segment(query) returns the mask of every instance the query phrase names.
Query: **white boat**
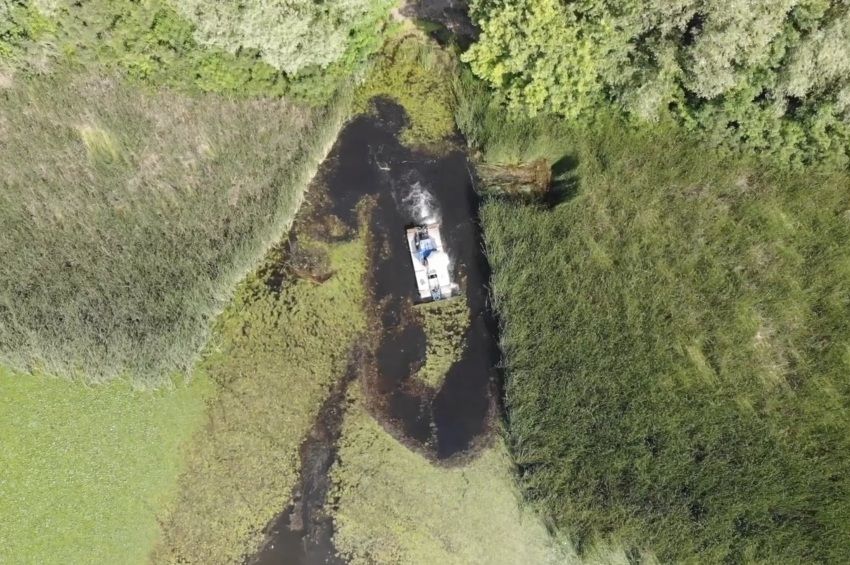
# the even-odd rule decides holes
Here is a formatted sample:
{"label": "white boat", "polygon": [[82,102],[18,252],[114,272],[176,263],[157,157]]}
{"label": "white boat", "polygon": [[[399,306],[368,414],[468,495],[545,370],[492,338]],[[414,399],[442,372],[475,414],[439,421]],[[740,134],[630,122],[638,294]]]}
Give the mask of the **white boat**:
{"label": "white boat", "polygon": [[451,281],[449,256],[445,253],[438,223],[424,225],[417,225],[407,229],[406,233],[419,295],[420,301],[439,300],[449,298],[457,292],[458,286]]}

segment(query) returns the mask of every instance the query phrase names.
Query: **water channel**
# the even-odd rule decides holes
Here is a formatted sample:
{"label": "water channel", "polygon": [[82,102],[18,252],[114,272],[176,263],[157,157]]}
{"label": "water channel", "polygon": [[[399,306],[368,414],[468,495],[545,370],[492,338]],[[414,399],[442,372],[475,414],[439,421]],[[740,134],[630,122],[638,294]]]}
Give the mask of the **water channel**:
{"label": "water channel", "polygon": [[[322,510],[329,487],[327,473],[334,460],[346,388],[358,375],[370,397],[369,405],[376,419],[402,443],[429,456],[438,465],[462,460],[487,434],[496,412],[499,356],[496,327],[488,302],[489,268],[483,249],[478,219],[479,198],[473,187],[474,178],[460,139],[438,154],[406,148],[398,139],[407,119],[403,108],[386,99],[375,99],[372,113],[359,115],[345,127],[316,178],[326,192],[327,203],[322,212],[335,215],[352,230],[358,228],[357,204],[367,197],[373,201],[369,222],[370,243],[366,281],[374,327],[378,327],[378,343],[369,354],[361,350],[353,354],[348,373],[323,407],[314,431],[301,448],[302,476],[293,504],[267,530],[267,542],[261,552],[247,561],[254,564],[339,562],[333,551],[331,518]],[[425,215],[439,220],[454,279],[460,283],[471,313],[461,358],[450,368],[439,391],[426,388],[412,378],[425,359],[426,339],[422,326],[411,313],[417,294],[404,228],[422,220]]]}

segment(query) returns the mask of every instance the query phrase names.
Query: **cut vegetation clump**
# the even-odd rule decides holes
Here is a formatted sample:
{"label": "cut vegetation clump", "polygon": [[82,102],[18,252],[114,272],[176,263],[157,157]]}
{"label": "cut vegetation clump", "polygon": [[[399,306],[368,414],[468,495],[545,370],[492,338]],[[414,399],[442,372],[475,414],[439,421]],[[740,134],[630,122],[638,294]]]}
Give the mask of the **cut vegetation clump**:
{"label": "cut vegetation clump", "polygon": [[495,165],[484,162],[478,165],[477,172],[482,177],[483,183],[479,189],[482,194],[489,196],[504,196],[513,197],[532,202],[546,196],[552,184],[552,171],[550,163],[544,159],[538,159],[526,164],[509,164]]}
{"label": "cut vegetation clump", "polygon": [[235,285],[288,226],[312,172],[339,128],[344,108],[333,104],[327,111],[311,109],[283,100],[236,101],[210,94],[192,97],[169,91],[151,92],[102,77],[56,74],[50,77],[22,79],[3,91],[5,109],[0,116],[0,173],[5,185],[0,198],[0,257],[0,361],[14,367],[101,381],[124,373],[140,384],[162,383],[165,374],[189,368],[207,339],[213,318],[220,312]]}
{"label": "cut vegetation clump", "polygon": [[421,320],[427,341],[425,362],[415,375],[419,381],[434,389],[438,389],[442,384],[451,366],[461,358],[465,344],[465,334],[469,324],[469,309],[465,296],[460,296],[447,300],[442,300],[416,305],[414,311],[417,317]]}

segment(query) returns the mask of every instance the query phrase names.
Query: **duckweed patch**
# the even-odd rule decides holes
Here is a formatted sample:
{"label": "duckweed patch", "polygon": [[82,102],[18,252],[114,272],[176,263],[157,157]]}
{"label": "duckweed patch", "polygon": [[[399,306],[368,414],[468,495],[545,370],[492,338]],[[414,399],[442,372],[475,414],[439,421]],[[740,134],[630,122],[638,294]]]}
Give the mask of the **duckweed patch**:
{"label": "duckweed patch", "polygon": [[425,363],[414,376],[431,388],[438,389],[442,384],[450,367],[461,358],[465,344],[465,333],[469,325],[469,308],[465,297],[457,297],[450,300],[438,301],[419,305],[415,307],[415,312],[422,322],[427,340]]}
{"label": "duckweed patch", "polygon": [[388,41],[384,49],[378,56],[366,81],[356,92],[355,109],[368,112],[370,99],[377,96],[389,97],[404,107],[410,123],[402,133],[402,141],[409,145],[426,145],[438,143],[453,133],[455,124],[452,108],[452,82],[454,62],[449,55],[425,40],[415,35],[410,35]]}
{"label": "duckweed patch", "polygon": [[200,368],[217,387],[205,427],[194,439],[175,509],[165,522],[164,539],[155,556],[160,561],[238,562],[258,549],[264,526],[285,507],[299,475],[299,449],[333,383],[344,374],[349,350],[356,335],[365,329],[363,302],[364,239],[332,244],[313,242],[313,246],[325,245],[332,276],[320,284],[308,278],[286,277],[276,289],[266,280],[279,270],[281,254],[274,251],[257,273],[240,285],[235,299],[218,321],[211,350]]}
{"label": "duckweed patch", "polygon": [[335,528],[334,545],[352,565],[371,563],[382,565],[401,563],[414,565],[486,563],[510,565],[517,563],[563,564],[571,554],[569,546],[554,544],[543,525],[529,508],[523,506],[512,478],[511,462],[503,443],[499,441],[466,466],[451,468],[436,466],[423,456],[410,450],[387,433],[368,413],[355,390],[354,403],[346,416],[339,448],[339,462],[332,470]]}

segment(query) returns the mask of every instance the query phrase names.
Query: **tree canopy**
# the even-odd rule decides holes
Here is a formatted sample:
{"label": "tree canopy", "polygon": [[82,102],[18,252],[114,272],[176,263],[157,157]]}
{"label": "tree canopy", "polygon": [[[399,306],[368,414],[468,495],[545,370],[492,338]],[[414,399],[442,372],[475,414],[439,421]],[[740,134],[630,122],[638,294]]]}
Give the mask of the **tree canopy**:
{"label": "tree canopy", "polygon": [[290,75],[294,75],[307,68],[316,66],[324,68],[338,61],[364,38],[375,38],[374,28],[387,11],[389,4],[386,0],[339,0],[332,2],[316,2],[312,0],[181,0],[175,4],[181,12],[196,25],[196,37],[200,42],[234,52],[244,48],[256,49],[264,61]]}
{"label": "tree canopy", "polygon": [[614,103],[630,115],[651,121],[670,114],[691,129],[698,130],[719,145],[768,153],[794,165],[822,162],[844,167],[850,162],[850,6],[844,1],[812,0],[661,0],[613,2],[605,0],[473,0],[470,10],[482,29],[480,39],[463,55],[475,73],[501,92],[508,106],[527,113],[552,112],[573,118],[590,114],[597,105]]}

